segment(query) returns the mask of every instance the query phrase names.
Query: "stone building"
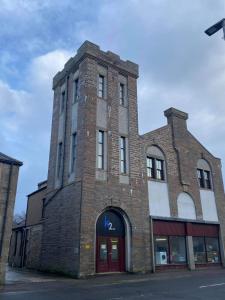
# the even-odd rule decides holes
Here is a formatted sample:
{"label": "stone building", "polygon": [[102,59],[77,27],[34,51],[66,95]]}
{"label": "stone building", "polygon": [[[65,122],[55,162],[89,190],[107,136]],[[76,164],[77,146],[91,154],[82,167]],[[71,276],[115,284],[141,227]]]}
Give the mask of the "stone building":
{"label": "stone building", "polygon": [[[164,268],[186,268],[193,269],[201,266],[224,265],[224,231],[225,201],[221,170],[221,162],[206,150],[188,131],[186,122],[188,115],[174,108],[164,111],[168,121],[166,126],[140,136],[138,130],[137,101],[137,89],[138,67],[135,63],[121,60],[119,56],[109,51],[105,53],[96,45],[86,41],[78,50],[76,55],[67,62],[61,72],[57,73],[53,80],[54,97],[51,140],[47,186],[42,196],[44,200],[40,230],[42,236],[39,265],[39,269],[54,272],[59,272],[78,277],[106,272],[146,272]],[[30,256],[32,261],[32,250]]]}
{"label": "stone building", "polygon": [[35,269],[40,269],[40,258],[42,238],[42,231],[43,203],[45,195],[47,185],[47,181],[43,181],[38,184],[38,189],[27,196],[27,203],[26,216],[25,220],[20,223],[13,226],[10,244],[9,257],[8,261],[10,266],[14,267],[25,267]]}
{"label": "stone building", "polygon": [[3,284],[5,280],[5,274],[9,248],[11,230],[12,228],[13,212],[15,200],[19,168],[22,164],[21,162],[10,157],[0,152],[0,284]]}

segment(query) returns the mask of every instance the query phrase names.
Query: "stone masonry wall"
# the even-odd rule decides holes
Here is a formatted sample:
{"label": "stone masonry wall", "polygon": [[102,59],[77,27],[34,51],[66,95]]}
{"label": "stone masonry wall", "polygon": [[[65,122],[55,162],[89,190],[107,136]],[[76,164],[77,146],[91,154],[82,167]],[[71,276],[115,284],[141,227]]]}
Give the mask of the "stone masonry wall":
{"label": "stone masonry wall", "polygon": [[[47,192],[46,196],[45,217],[43,228],[41,259],[41,269],[51,271],[63,272],[75,276],[81,276],[95,273],[95,226],[97,218],[106,208],[113,207],[119,209],[128,216],[131,228],[132,246],[130,271],[147,271],[151,269],[149,243],[149,215],[146,188],[146,182],[142,177],[139,136],[138,137],[136,79],[138,72],[137,65],[130,62],[120,60],[118,56],[110,52],[100,51],[99,47],[86,41],[78,51],[77,55],[65,65],[65,69],[54,78],[53,84],[55,93],[54,98],[52,128]],[[95,177],[96,171],[96,137],[97,67],[99,63],[107,69],[107,77],[108,141],[108,172],[106,181],[97,181]],[[119,143],[118,120],[118,77],[120,72],[127,77],[128,85],[129,113],[129,155],[130,167],[128,184],[120,184],[119,179]],[[59,121],[59,93],[61,85],[65,84],[67,78],[68,84],[67,115],[65,133],[64,170],[62,187],[56,190],[54,185],[57,154],[57,144]],[[71,115],[72,83],[73,73],[79,68],[80,93],[78,110],[77,155],[76,176],[74,182],[68,183],[68,167],[70,152]]]}
{"label": "stone masonry wall", "polygon": [[200,190],[197,175],[197,163],[199,159],[204,158],[209,164],[212,171],[212,179],[213,187],[220,226],[221,233],[222,259],[224,265],[224,253],[223,249],[224,245],[225,215],[225,199],[224,192],[221,169],[221,163],[219,159],[214,157],[205,147],[201,145],[197,139],[187,130],[186,121],[174,115],[168,121],[168,125],[148,133],[141,136],[142,143],[143,167],[143,171],[146,178],[146,150],[148,146],[155,145],[161,149],[165,156],[166,164],[166,174],[168,183],[171,217],[178,218],[177,203],[177,197],[182,192],[186,192],[190,194],[194,202],[196,210],[197,220],[201,221],[203,220],[200,196]]}
{"label": "stone masonry wall", "polygon": [[[0,284],[4,283],[5,277],[5,272],[8,256],[10,240],[12,225],[14,205],[17,185],[19,166],[2,163],[0,161],[0,236],[2,240],[2,244],[0,246],[2,249],[0,260]],[[10,185],[9,185],[10,175],[10,168],[12,168],[11,175],[11,181]],[[6,205],[8,199],[8,205],[6,211]],[[6,213],[6,217],[4,220],[4,213]],[[4,221],[5,223],[3,227]]]}

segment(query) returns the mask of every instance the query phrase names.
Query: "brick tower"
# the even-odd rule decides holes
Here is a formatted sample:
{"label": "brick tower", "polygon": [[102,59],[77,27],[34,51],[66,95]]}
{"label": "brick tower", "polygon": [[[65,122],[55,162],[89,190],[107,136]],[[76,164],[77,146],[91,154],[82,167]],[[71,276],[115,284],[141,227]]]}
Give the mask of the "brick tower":
{"label": "brick tower", "polygon": [[138,133],[137,100],[137,91],[138,65],[129,61],[122,61],[118,55],[111,52],[104,52],[96,45],[87,41],[78,49],[76,55],[67,62],[61,72],[57,73],[53,80],[54,99],[47,190],[44,208],[44,220],[41,259],[41,269],[60,272],[76,276],[83,276],[103,272],[116,272],[120,271],[145,272],[151,268],[149,242],[150,237],[148,199],[145,182],[142,175],[141,162],[140,139]]}

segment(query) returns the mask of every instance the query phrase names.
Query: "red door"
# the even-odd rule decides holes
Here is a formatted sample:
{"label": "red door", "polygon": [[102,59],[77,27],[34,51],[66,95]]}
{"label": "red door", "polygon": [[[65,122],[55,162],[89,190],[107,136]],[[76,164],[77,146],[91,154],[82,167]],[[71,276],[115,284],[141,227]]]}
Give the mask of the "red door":
{"label": "red door", "polygon": [[97,272],[121,272],[125,271],[124,252],[124,237],[104,237],[101,236],[97,237],[97,245],[96,266]]}

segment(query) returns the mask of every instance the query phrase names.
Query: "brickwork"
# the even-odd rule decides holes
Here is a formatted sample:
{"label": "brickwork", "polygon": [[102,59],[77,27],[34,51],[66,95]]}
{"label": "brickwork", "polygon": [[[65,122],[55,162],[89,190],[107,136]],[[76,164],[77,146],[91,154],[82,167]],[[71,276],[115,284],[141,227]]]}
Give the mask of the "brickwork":
{"label": "brickwork", "polygon": [[[78,277],[95,274],[96,270],[96,223],[101,213],[108,209],[116,211],[123,216],[126,227],[126,236],[130,238],[130,242],[126,240],[126,256],[130,256],[125,269],[132,272],[146,272],[153,269],[153,247],[151,223],[149,219],[148,179],[146,172],[146,151],[149,146],[156,145],[161,149],[165,157],[170,208],[172,218],[178,218],[177,197],[182,192],[187,192],[194,199],[197,215],[197,220],[203,220],[199,188],[196,173],[197,161],[202,158],[209,162],[212,170],[213,185],[221,230],[221,241],[223,246],[224,232],[224,193],[222,181],[220,161],[208,152],[189,132],[186,125],[187,114],[171,108],[165,112],[168,119],[168,125],[141,136],[138,133],[137,98],[137,87],[138,65],[128,61],[123,61],[114,53],[101,51],[98,46],[86,41],[77,51],[77,55],[69,60],[65,65],[63,71],[57,73],[53,80],[54,97],[51,140],[47,188],[45,196],[43,227],[38,233],[38,241],[42,233],[40,260],[40,268],[47,271],[63,273]],[[96,141],[98,96],[98,77],[100,68],[105,70],[107,83],[105,99],[100,99],[107,105],[105,134],[107,141],[107,169],[103,177],[96,177]],[[127,87],[128,134],[125,135],[128,142],[128,156],[129,172],[125,175],[120,174],[120,132],[119,80],[121,76],[126,79]],[[74,181],[70,176],[72,119],[73,81],[75,72],[79,74],[79,95],[77,113],[77,159]],[[62,180],[58,180],[56,175],[57,163],[57,151],[59,139],[59,132],[63,128],[63,159]],[[64,117],[60,119],[60,99],[62,91],[62,86],[65,87],[66,99]],[[36,252],[34,261],[38,261]]]}
{"label": "brickwork", "polygon": [[[112,207],[117,209],[128,216],[130,223],[132,234],[131,264],[129,268],[130,271],[147,271],[151,269],[149,243],[148,201],[145,187],[146,183],[142,178],[137,118],[137,100],[136,79],[138,75],[138,65],[123,61],[116,55],[110,52],[103,52],[95,45],[85,42],[78,51],[78,55],[65,65],[65,69],[54,78],[53,85],[55,93],[54,100],[51,143],[48,182],[42,245],[41,268],[46,270],[62,272],[76,276],[83,276],[95,273],[95,226],[98,216],[107,208]],[[107,70],[107,130],[108,152],[107,181],[96,181],[96,124],[98,64],[103,65]],[[119,179],[119,112],[118,89],[119,83],[118,79],[120,73],[127,77],[129,117],[129,132],[128,136],[129,146],[129,184],[120,184]],[[77,150],[76,181],[68,184],[68,177],[70,149],[71,119],[72,79],[73,74],[79,67],[79,79],[80,91],[78,111]],[[57,142],[59,122],[59,89],[66,81],[68,94],[65,127],[64,170],[62,187],[56,191],[54,186],[55,176],[55,164],[57,157]]]}
{"label": "brickwork", "polygon": [[195,205],[197,218],[198,221],[203,221],[203,216],[201,204],[199,183],[197,177],[197,163],[199,159],[203,158],[209,163],[212,173],[212,182],[215,198],[221,233],[222,238],[221,247],[222,262],[224,265],[224,252],[223,254],[224,241],[225,217],[225,199],[224,192],[221,169],[221,160],[215,157],[203,146],[199,142],[188,130],[186,122],[187,116],[188,115],[173,108],[166,111],[165,114],[168,118],[168,125],[148,133],[141,136],[142,144],[143,168],[146,177],[146,153],[147,147],[154,145],[158,146],[163,151],[165,158],[166,166],[170,208],[172,218],[178,218],[177,203],[177,197],[181,192],[185,192],[191,195]]}
{"label": "brickwork", "polygon": [[24,263],[26,267],[30,269],[34,269],[39,270],[40,268],[40,258],[41,252],[42,232],[42,224],[38,224],[40,225],[30,226],[29,231],[28,230],[26,239],[27,241],[25,251],[25,261]]}
{"label": "brickwork", "polygon": [[8,256],[10,240],[12,226],[13,214],[17,184],[19,168],[22,164],[22,163],[0,154],[0,242],[0,249],[1,253],[0,254],[0,284],[3,284],[5,279],[5,272]]}

